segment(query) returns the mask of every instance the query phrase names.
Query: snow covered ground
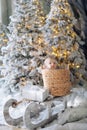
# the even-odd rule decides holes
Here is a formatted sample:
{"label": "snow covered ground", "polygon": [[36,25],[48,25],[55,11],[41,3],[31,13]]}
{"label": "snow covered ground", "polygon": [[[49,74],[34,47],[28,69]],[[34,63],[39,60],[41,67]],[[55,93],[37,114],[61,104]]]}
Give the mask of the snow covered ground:
{"label": "snow covered ground", "polygon": [[[71,107],[73,108],[69,110],[72,111],[70,112],[75,111],[77,111],[78,114],[77,107],[78,107],[79,112],[80,110],[83,106],[83,109],[87,108],[87,85],[86,83],[84,88],[84,86],[81,86],[77,85],[76,87],[72,88],[72,89],[71,93],[63,97],[59,97],[51,99],[48,102],[47,100],[41,104],[43,104],[44,103],[47,107],[47,104],[52,104],[52,102],[56,106],[54,110],[52,106],[52,109],[53,113],[60,112],[60,114],[62,110],[65,109],[65,110]],[[11,95],[6,95],[3,91],[3,89],[0,89],[0,124],[7,124],[4,118],[3,113],[4,104],[10,99],[13,99],[11,98],[18,100],[16,101],[20,101],[24,99],[23,98],[21,94],[22,93],[17,93],[15,96]],[[15,108],[11,108],[10,111],[10,115],[13,117],[17,118],[24,115],[26,108],[29,103],[28,101],[24,101],[22,102]],[[60,115],[60,118],[52,121],[52,123],[49,123],[45,126],[50,128],[46,130],[48,130],[55,126],[55,129],[54,130],[58,127],[59,129],[58,122],[60,122],[65,121],[66,123],[66,121],[64,118],[64,121]],[[87,116],[87,115],[83,113],[84,114],[79,116],[83,118],[79,118],[82,120],[84,119],[86,121],[82,121],[85,123],[86,122],[87,124],[87,119],[85,119]],[[69,117],[67,117],[69,122],[72,123],[72,121],[70,121]],[[64,117],[66,113],[61,113],[63,114],[62,116]],[[76,121],[75,116],[72,120]],[[67,116],[69,113],[67,110]],[[87,130],[87,126],[85,125],[84,125],[86,128]],[[80,130],[84,130],[86,129],[82,129]],[[45,130],[45,127],[44,129],[42,130]],[[66,106],[63,106],[64,105]],[[71,125],[72,127],[72,124]]]}

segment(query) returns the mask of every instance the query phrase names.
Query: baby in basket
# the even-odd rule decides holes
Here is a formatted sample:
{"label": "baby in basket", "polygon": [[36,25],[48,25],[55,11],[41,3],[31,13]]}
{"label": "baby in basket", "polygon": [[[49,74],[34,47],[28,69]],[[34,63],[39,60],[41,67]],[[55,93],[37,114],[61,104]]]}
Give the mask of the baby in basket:
{"label": "baby in basket", "polygon": [[60,65],[59,67],[58,64],[57,60],[53,57],[48,57],[44,62],[44,64],[42,68],[45,69],[59,69],[60,67],[60,69],[64,68],[69,70],[69,65],[66,65],[62,63],[61,67]]}
{"label": "baby in basket", "polygon": [[43,69],[58,69],[57,60],[56,62],[55,58],[51,57],[48,57],[44,62]]}

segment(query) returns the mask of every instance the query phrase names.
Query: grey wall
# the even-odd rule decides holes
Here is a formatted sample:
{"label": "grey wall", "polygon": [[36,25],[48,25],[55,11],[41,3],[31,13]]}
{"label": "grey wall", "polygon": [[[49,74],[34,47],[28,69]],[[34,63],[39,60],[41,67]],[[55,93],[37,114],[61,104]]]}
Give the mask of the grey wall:
{"label": "grey wall", "polygon": [[50,10],[50,5],[52,0],[41,0],[41,3],[43,7],[45,14],[48,14]]}
{"label": "grey wall", "polygon": [[1,22],[6,25],[8,25],[9,21],[9,17],[12,13],[12,0],[0,0],[0,22]]}

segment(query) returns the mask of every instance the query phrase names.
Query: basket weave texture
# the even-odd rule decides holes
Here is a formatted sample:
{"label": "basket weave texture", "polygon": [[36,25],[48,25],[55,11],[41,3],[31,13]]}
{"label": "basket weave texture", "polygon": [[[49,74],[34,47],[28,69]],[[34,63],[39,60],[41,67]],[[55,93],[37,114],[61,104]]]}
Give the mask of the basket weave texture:
{"label": "basket weave texture", "polygon": [[63,96],[69,93],[70,91],[71,86],[70,77],[70,71],[66,69],[44,69],[42,70],[42,74],[44,85],[44,87],[48,88],[50,93],[52,94],[50,95],[57,96]]}

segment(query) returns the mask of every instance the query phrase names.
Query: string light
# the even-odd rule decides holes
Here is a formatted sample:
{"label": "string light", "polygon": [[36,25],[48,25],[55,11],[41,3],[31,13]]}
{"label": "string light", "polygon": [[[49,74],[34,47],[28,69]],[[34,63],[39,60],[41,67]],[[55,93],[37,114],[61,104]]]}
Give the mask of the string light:
{"label": "string light", "polygon": [[[69,51],[66,45],[66,42],[68,42],[67,39],[65,40],[63,35],[64,35],[73,39],[76,39],[76,34],[73,30],[72,28],[73,26],[72,22],[71,24],[72,20],[67,18],[70,17],[68,18],[72,17],[72,13],[71,11],[68,3],[67,0],[55,0],[54,3],[55,1],[55,5],[56,5],[58,4],[58,6],[58,7],[56,6],[56,7],[60,13],[61,18],[60,16],[59,19],[55,17],[53,17],[52,16],[51,21],[55,23],[56,24],[55,28],[54,26],[50,26],[50,30],[51,29],[53,33],[52,35],[55,39],[57,35],[58,37],[59,35],[59,39],[58,43],[59,45],[58,47],[52,46],[52,56],[53,54],[56,58],[57,57],[59,63],[57,63],[61,65],[60,66],[62,65],[61,60],[60,62],[61,58],[64,60],[65,64],[67,63],[69,66],[69,67],[78,69],[80,68],[80,64],[76,65],[78,64],[73,63],[69,60],[69,56],[75,51],[79,49],[79,46],[77,44],[73,44],[72,42],[72,46],[71,46]],[[66,26],[65,24],[63,25],[61,23],[61,26],[59,25],[61,22],[61,20],[67,21],[68,23]],[[64,8],[62,4],[63,1],[64,1],[66,7]],[[57,12],[55,11],[53,12],[54,16],[55,16]],[[65,26],[65,30],[64,31],[63,27],[64,25]],[[59,2],[59,5],[58,3],[58,2]]]}
{"label": "string light", "polygon": [[4,37],[5,35],[5,33],[1,33],[3,34],[0,34],[0,37]]}
{"label": "string light", "polygon": [[8,41],[8,39],[3,39],[3,42],[7,43]]}

